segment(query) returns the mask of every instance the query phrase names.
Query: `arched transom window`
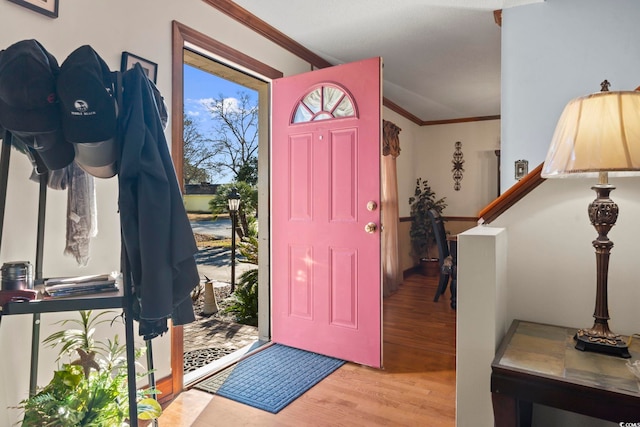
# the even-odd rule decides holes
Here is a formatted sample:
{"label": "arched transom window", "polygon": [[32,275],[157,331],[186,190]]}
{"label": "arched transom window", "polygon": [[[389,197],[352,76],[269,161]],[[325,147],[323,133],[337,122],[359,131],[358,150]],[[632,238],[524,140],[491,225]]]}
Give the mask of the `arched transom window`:
{"label": "arched transom window", "polygon": [[337,118],[351,117],[355,116],[355,108],[350,96],[342,89],[333,85],[326,84],[317,87],[304,96],[298,104],[294,112],[292,123],[304,123],[313,121],[326,120]]}

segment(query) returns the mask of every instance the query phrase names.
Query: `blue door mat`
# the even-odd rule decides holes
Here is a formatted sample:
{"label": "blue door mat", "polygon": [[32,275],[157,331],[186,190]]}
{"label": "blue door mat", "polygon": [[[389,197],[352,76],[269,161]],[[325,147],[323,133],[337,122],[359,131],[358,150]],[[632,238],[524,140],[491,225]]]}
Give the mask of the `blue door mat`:
{"label": "blue door mat", "polygon": [[342,360],[277,344],[267,348],[199,383],[193,387],[215,394],[273,413],[277,413],[320,381],[344,364]]}

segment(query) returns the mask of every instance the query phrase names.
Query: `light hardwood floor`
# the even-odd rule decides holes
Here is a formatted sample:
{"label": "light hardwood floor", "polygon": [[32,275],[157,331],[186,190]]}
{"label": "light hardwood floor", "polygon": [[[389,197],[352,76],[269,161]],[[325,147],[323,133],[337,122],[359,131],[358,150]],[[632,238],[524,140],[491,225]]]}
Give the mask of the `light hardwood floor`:
{"label": "light hardwood floor", "polygon": [[159,421],[160,427],[266,426],[455,426],[455,312],[449,306],[449,293],[444,294],[438,303],[432,302],[438,279],[414,275],[406,279],[398,292],[384,300],[384,370],[377,370],[350,363],[344,365],[276,415],[195,389],[183,392],[166,408]]}

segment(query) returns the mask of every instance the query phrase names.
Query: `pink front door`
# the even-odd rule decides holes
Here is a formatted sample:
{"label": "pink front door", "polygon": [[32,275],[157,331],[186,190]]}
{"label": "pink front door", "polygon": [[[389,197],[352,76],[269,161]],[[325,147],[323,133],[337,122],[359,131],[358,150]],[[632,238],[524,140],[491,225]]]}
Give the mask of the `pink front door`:
{"label": "pink front door", "polygon": [[366,60],[275,80],[273,84],[272,161],[272,338],[275,342],[375,367],[381,367],[381,319],[380,201],[381,58]]}

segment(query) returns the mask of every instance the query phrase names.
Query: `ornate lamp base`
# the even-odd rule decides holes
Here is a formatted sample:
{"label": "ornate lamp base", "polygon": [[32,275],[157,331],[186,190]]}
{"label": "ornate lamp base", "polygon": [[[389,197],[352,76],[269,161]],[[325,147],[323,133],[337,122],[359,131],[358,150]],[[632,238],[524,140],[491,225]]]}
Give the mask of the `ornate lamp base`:
{"label": "ornate lamp base", "polygon": [[620,335],[615,334],[610,331],[607,333],[599,332],[596,327],[588,329],[579,329],[574,338],[576,342],[575,348],[582,351],[589,351],[614,355],[624,358],[631,358],[627,344]]}
{"label": "ornate lamp base", "polygon": [[576,349],[584,351],[591,351],[615,355],[625,358],[630,358],[627,343],[622,340],[621,336],[612,332],[608,325],[609,316],[608,307],[608,272],[610,251],[614,244],[608,239],[607,234],[616,222],[618,214],[618,207],[609,196],[610,192],[616,188],[608,183],[608,177],[606,172],[601,172],[599,182],[591,188],[596,191],[597,197],[589,206],[588,212],[591,223],[598,233],[598,237],[592,242],[596,253],[597,286],[596,293],[596,301],[594,314],[595,322],[592,328],[579,330],[574,337],[576,341]]}

